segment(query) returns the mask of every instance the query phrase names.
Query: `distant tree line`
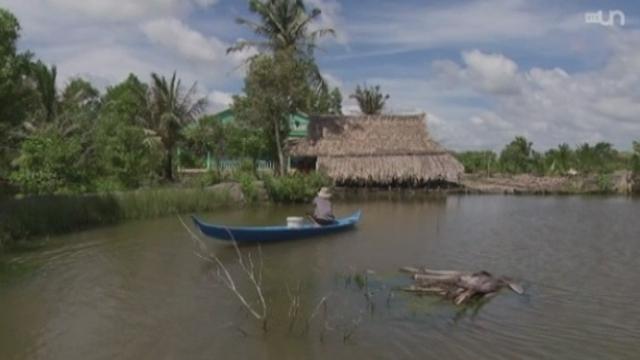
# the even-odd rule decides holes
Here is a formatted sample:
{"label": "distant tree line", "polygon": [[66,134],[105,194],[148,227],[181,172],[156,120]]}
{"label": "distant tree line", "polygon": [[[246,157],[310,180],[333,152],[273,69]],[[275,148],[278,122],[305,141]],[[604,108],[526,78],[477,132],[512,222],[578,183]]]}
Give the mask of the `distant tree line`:
{"label": "distant tree line", "polygon": [[610,143],[600,142],[593,145],[585,143],[572,148],[567,144],[562,144],[543,153],[533,150],[533,143],[520,135],[507,145],[499,154],[492,151],[471,151],[461,152],[455,155],[464,166],[467,173],[488,174],[503,173],[514,174],[527,173],[539,175],[566,175],[575,173],[586,174],[605,174],[620,170],[631,170],[640,174],[640,142],[633,142],[633,152],[623,152],[616,150]]}

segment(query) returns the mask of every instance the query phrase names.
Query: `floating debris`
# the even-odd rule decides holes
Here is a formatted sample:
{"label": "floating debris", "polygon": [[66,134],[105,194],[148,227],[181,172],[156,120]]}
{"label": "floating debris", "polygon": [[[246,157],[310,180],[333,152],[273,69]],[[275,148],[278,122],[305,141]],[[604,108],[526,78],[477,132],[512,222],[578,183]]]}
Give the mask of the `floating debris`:
{"label": "floating debris", "polygon": [[402,289],[404,291],[421,294],[432,294],[441,296],[451,300],[457,305],[461,305],[472,299],[478,299],[494,295],[503,288],[507,287],[519,295],[524,293],[522,286],[514,282],[510,278],[504,277],[496,277],[486,271],[473,272],[469,272],[445,270],[433,270],[425,268],[403,267],[399,271],[411,274],[414,284]]}

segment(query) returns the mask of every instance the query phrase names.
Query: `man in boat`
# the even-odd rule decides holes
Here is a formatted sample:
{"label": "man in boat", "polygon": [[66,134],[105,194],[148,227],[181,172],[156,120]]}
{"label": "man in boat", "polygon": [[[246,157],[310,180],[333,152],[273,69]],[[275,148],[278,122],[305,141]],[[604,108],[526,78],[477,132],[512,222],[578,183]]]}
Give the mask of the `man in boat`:
{"label": "man in boat", "polygon": [[311,216],[316,223],[320,225],[330,225],[336,222],[331,201],[331,193],[328,187],[322,187],[313,201],[315,207],[314,212]]}

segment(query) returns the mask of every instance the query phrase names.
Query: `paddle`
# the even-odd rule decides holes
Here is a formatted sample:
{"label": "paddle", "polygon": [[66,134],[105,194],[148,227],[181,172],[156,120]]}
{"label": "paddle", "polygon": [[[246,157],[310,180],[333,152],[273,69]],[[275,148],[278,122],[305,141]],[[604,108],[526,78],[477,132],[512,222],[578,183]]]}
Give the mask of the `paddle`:
{"label": "paddle", "polygon": [[306,216],[312,223],[319,227],[320,226],[321,226],[313,217],[311,214],[307,213]]}

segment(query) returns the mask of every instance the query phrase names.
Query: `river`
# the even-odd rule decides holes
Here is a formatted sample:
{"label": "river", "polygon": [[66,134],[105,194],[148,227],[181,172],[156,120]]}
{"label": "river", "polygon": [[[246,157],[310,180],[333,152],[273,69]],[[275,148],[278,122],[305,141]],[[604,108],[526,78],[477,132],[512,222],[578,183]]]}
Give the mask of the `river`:
{"label": "river", "polygon": [[[5,254],[0,263],[0,359],[348,359],[355,358],[378,359],[534,359],[551,358],[574,359],[599,358],[636,359],[640,350],[640,235],[640,200],[621,197],[553,197],[497,196],[401,197],[383,194],[374,198],[337,201],[336,212],[343,215],[362,208],[363,220],[355,230],[318,239],[242,248],[244,254],[251,253],[257,267],[262,252],[263,286],[270,313],[266,332],[242,307],[232,292],[217,278],[215,266],[194,255],[195,245],[176,217],[122,224],[53,238],[36,250]],[[460,308],[437,298],[416,296],[396,291],[407,279],[396,270],[403,265],[425,265],[438,269],[485,270],[519,280],[527,291],[523,297],[507,290],[479,306]],[[307,209],[297,206],[266,206],[231,210],[203,215],[209,221],[230,224],[273,224]],[[217,253],[251,303],[257,299],[240,271],[234,247],[206,240],[210,251]],[[298,315],[289,316],[292,297],[299,300]]]}

